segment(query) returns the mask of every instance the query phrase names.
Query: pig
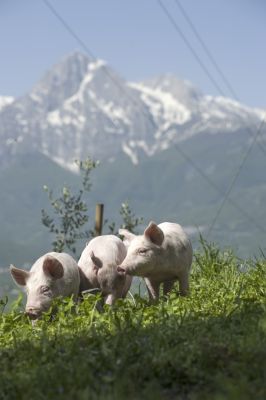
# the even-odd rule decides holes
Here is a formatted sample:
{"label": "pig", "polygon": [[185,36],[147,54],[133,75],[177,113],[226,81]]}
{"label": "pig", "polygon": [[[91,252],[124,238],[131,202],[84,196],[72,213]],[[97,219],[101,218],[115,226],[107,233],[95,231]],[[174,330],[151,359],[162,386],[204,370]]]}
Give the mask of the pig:
{"label": "pig", "polygon": [[114,235],[103,235],[94,238],[89,242],[83,251],[79,260],[78,264],[82,277],[80,289],[81,292],[87,289],[99,288],[104,298],[105,304],[113,305],[116,299],[126,297],[128,291],[131,285],[132,278],[133,277],[119,274],[117,270],[117,266],[122,263],[126,255],[126,248],[122,240]]}
{"label": "pig", "polygon": [[29,271],[17,268],[12,265],[10,267],[11,274],[15,282],[20,286],[25,287],[27,294],[27,299],[25,311],[31,320],[35,320],[39,318],[43,312],[47,311],[50,307],[54,298],[61,296],[67,297],[73,295],[76,300],[79,292],[80,279],[78,266],[75,260],[69,255],[65,253],[49,252],[38,259],[33,265]]}
{"label": "pig", "polygon": [[170,292],[176,280],[179,280],[179,285],[180,295],[185,296],[189,293],[189,277],[192,261],[192,247],[188,237],[180,225],[175,223],[165,222],[158,225],[151,221],[144,231],[144,235],[135,235],[124,229],[119,229],[119,234],[125,238],[126,243],[128,243],[127,255],[122,263],[118,266],[117,271],[122,275],[136,276],[143,277],[145,281],[151,302],[158,300],[159,294],[160,284],[163,283],[163,291],[164,295]]}

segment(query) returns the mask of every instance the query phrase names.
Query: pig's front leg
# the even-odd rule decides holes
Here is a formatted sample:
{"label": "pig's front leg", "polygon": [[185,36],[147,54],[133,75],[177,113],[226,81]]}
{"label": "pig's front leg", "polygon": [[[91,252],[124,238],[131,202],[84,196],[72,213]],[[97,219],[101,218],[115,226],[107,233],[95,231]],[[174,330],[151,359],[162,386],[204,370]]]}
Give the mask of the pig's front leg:
{"label": "pig's front leg", "polygon": [[150,301],[153,302],[158,300],[159,298],[159,292],[160,282],[156,281],[151,280],[153,279],[148,278],[144,278],[148,292]]}
{"label": "pig's front leg", "polygon": [[168,280],[170,281],[165,281],[163,284],[163,294],[164,296],[168,294],[171,291],[176,280]]}
{"label": "pig's front leg", "polygon": [[182,274],[181,272],[178,279],[179,281],[179,287],[180,295],[183,296],[187,296],[189,293],[189,275],[188,271],[182,271]]}

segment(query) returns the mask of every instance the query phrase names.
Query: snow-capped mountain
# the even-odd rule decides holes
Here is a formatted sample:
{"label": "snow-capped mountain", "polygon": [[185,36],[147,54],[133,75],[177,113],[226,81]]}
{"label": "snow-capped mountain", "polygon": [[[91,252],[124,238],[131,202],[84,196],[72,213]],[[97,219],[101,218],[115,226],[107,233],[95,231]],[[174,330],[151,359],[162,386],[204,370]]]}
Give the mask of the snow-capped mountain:
{"label": "snow-capped mountain", "polygon": [[63,166],[70,168],[75,158],[83,158],[88,155],[102,159],[114,159],[122,152],[126,153],[133,163],[138,163],[139,156],[152,155],[170,147],[173,142],[182,141],[199,134],[235,133],[247,128],[255,132],[263,116],[263,111],[246,107],[231,99],[204,95],[189,82],[180,80],[170,74],[142,82],[128,83],[104,62],[100,60],[94,61],[81,53],[76,52],[55,65],[33,88],[27,95],[17,99],[0,97],[0,159],[5,165],[17,153],[29,153],[37,150]]}

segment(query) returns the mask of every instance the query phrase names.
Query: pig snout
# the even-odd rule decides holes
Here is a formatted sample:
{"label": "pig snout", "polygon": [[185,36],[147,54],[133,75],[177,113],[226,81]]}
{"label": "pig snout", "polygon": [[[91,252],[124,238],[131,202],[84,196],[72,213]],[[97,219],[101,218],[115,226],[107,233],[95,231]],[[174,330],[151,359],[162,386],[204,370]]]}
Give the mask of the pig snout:
{"label": "pig snout", "polygon": [[119,266],[117,268],[117,272],[121,275],[125,275],[126,273],[126,271],[123,267]]}
{"label": "pig snout", "polygon": [[35,320],[39,318],[41,314],[41,311],[40,310],[33,307],[27,307],[25,311],[25,313],[31,320]]}
{"label": "pig snout", "polygon": [[117,267],[117,272],[118,272],[120,276],[127,275],[133,276],[135,271],[134,267],[131,265],[121,265]]}

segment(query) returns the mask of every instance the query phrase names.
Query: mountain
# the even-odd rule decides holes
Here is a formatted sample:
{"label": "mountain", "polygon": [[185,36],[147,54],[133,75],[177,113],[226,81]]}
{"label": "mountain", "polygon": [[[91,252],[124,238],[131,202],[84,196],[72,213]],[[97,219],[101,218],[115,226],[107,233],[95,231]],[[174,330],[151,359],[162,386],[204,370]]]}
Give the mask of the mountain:
{"label": "mountain", "polygon": [[[221,203],[221,198],[239,167],[263,116],[262,110],[250,108],[228,98],[207,96],[189,82],[181,80],[169,74],[137,83],[125,81],[103,61],[94,61],[80,53],[73,53],[48,71],[27,95],[16,99],[0,97],[0,205],[0,268],[14,262],[20,266],[35,259],[40,254],[50,249],[53,238],[41,224],[41,208],[48,209],[48,200],[42,188],[45,183],[56,192],[65,184],[77,189],[79,185],[79,178],[73,166],[73,158],[83,159],[89,155],[102,162],[93,175],[93,188],[89,196],[90,222],[93,226],[94,204],[102,201],[105,205],[105,216],[111,221],[119,221],[119,211],[120,203],[128,199],[136,214],[144,216],[144,224],[150,220],[161,221],[170,220],[179,222],[190,231],[197,231],[197,226],[206,235]],[[244,212],[226,202],[209,239],[217,241],[222,245],[233,246],[240,255],[250,255],[265,247],[263,223],[266,217],[264,204],[266,200],[265,166],[262,138],[259,146],[254,146],[229,196]],[[189,158],[185,158],[175,145],[179,145]],[[220,190],[216,190],[208,182],[209,178]],[[251,219],[245,216],[245,210]]]}
{"label": "mountain", "polygon": [[2,166],[8,164],[15,155],[38,151],[64,167],[72,168],[74,158],[82,159],[89,153],[96,158],[113,160],[122,152],[128,155],[132,162],[137,164],[142,156],[150,156],[168,148],[173,144],[203,133],[214,134],[238,132],[243,129],[253,129],[258,126],[262,118],[263,111],[249,108],[227,98],[204,95],[189,82],[180,80],[170,74],[139,83],[128,83],[104,62],[100,60],[95,61],[80,53],[76,52],[67,57],[48,71],[26,96],[8,102],[2,101],[5,106],[0,107],[0,134],[1,146],[0,153]]}

